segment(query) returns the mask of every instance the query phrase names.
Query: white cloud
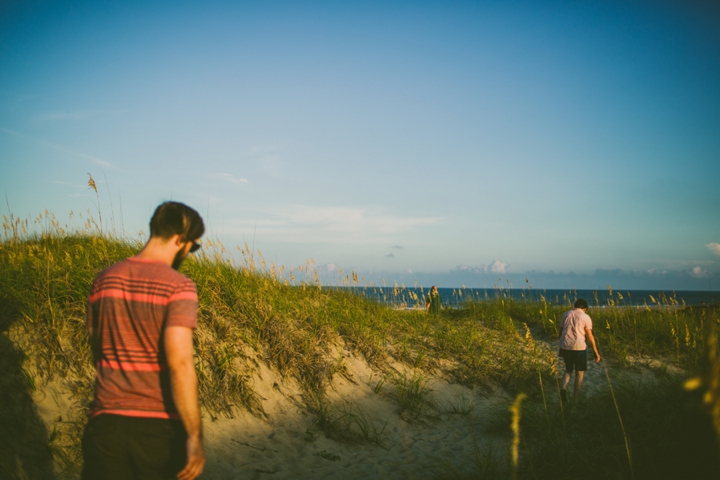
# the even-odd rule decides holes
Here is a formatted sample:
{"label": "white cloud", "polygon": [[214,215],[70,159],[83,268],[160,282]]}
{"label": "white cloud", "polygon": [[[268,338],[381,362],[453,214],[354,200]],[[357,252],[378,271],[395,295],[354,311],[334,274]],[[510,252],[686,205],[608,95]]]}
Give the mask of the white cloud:
{"label": "white cloud", "polygon": [[458,266],[451,270],[451,272],[474,273],[474,274],[487,273],[489,266],[487,265],[482,265],[473,267],[463,264]]}
{"label": "white cloud", "polygon": [[342,237],[350,241],[366,241],[372,239],[379,241],[385,241],[384,236],[407,231],[416,227],[434,224],[440,219],[427,217],[404,217],[389,215],[363,208],[327,207],[321,207],[301,205],[293,205],[288,207],[268,212],[273,215],[276,225],[305,235],[310,234],[318,240]]}
{"label": "white cloud", "polygon": [[[107,167],[110,168],[115,168],[114,165],[107,161],[93,156],[82,154],[76,154],[86,159],[101,166]],[[74,152],[66,151],[69,153],[73,153]]]}
{"label": "white cloud", "polygon": [[465,265],[460,265],[454,268],[451,272],[483,273],[487,273],[488,272],[504,274],[507,273],[507,270],[510,265],[507,263],[503,262],[496,258],[490,265],[483,265],[472,267]]}
{"label": "white cloud", "polygon": [[507,273],[507,269],[509,266],[509,264],[502,262],[498,259],[494,259],[492,263],[490,264],[489,269],[491,272],[496,273],[503,273],[501,274]]}
{"label": "white cloud", "polygon": [[62,146],[34,138],[9,130],[0,127],[0,131],[1,131],[14,136],[23,140],[42,145],[49,148],[68,154],[85,159],[102,166],[115,169],[117,168],[111,163],[101,158],[70,150]]}
{"label": "white cloud", "polygon": [[372,208],[325,207],[301,205],[291,205],[259,211],[249,212],[244,215],[245,219],[234,222],[232,227],[225,226],[225,233],[232,233],[242,235],[256,235],[266,241],[290,243],[374,244],[383,245],[393,245],[400,235],[438,222],[441,218],[429,217],[407,217],[389,214],[384,209]]}
{"label": "white cloud", "polygon": [[707,271],[703,270],[700,266],[695,266],[691,271],[691,275],[694,277],[698,278],[702,278],[707,276]]}
{"label": "white cloud", "polygon": [[84,111],[66,112],[50,112],[42,114],[36,117],[36,120],[42,122],[48,121],[65,120],[79,120],[95,116],[103,112],[100,111],[89,110]]}
{"label": "white cloud", "polygon": [[380,214],[361,208],[327,207],[319,207],[299,205],[295,205],[284,211],[276,213],[281,217],[285,217],[291,223],[304,224],[310,226],[321,226],[333,231],[356,232],[366,231],[380,233],[392,233],[407,230],[415,226],[431,224],[437,222],[438,218],[423,218],[401,217]]}
{"label": "white cloud", "polygon": [[86,188],[89,186],[86,184],[80,184],[63,181],[57,180],[55,180],[50,183],[54,184],[65,185],[70,186],[76,188]]}
{"label": "white cloud", "polygon": [[385,258],[395,258],[395,255],[391,253],[386,255],[385,254]]}
{"label": "white cloud", "polygon": [[237,177],[231,174],[225,173],[218,173],[216,174],[207,174],[208,177],[229,182],[234,184],[241,185],[248,183],[248,179]]}
{"label": "white cloud", "polygon": [[711,252],[717,255],[720,255],[720,244],[716,243],[712,242],[714,243],[709,243],[705,245]]}

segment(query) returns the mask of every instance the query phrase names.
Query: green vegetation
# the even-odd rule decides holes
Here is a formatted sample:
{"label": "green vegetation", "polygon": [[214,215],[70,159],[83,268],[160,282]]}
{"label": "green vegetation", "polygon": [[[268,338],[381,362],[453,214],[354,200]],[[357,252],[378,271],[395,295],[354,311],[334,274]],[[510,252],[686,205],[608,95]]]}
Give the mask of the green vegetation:
{"label": "green vegetation", "polygon": [[[308,409],[316,415],[315,427],[325,433],[328,438],[344,443],[364,443],[382,446],[385,438],[385,429],[389,420],[387,420],[380,426],[362,410],[351,405],[344,404],[340,408],[332,409],[321,395],[315,398],[315,404]],[[315,429],[308,429],[306,433],[308,441],[313,441],[315,437]]]}
{"label": "green vegetation", "polygon": [[427,397],[431,390],[427,384],[427,380],[420,374],[416,373],[412,377],[405,374],[398,374],[392,379],[395,386],[395,396],[400,406],[400,414],[407,418],[416,418],[420,416],[425,405]]}
{"label": "green vegetation", "polygon": [[[705,479],[717,478],[720,473],[719,457],[712,427],[705,413],[688,405],[699,404],[699,400],[686,392],[676,378],[664,377],[659,383],[645,384],[629,377],[614,378],[614,391],[621,413],[622,427],[609,390],[603,390],[590,397],[576,407],[564,412],[555,404],[546,409],[538,402],[524,404],[521,425],[522,438],[521,451],[526,456],[521,464],[523,474],[521,478],[560,478],[677,479],[682,478]],[[629,456],[623,434],[623,428],[628,438]],[[502,417],[498,417],[497,428],[502,428]]]}
{"label": "green vegetation", "polygon": [[[181,270],[197,283],[200,306],[199,325],[195,339],[201,406],[210,417],[230,417],[242,409],[263,419],[265,412],[251,381],[261,362],[301,386],[306,410],[317,418],[315,425],[332,439],[382,445],[387,419],[372,419],[356,407],[329,407],[324,394],[335,377],[349,375],[337,353],[338,344],[364,359],[382,376],[374,382],[374,392],[397,399],[399,414],[408,421],[421,415],[428,402],[428,376],[435,376],[490,392],[500,388],[514,396],[522,392],[530,397],[523,404],[518,478],[564,478],[572,475],[578,464],[589,465],[583,476],[593,478],[645,478],[638,468],[675,449],[717,460],[717,448],[693,449],[693,437],[686,425],[697,427],[699,441],[712,446],[712,425],[700,408],[699,393],[684,392],[681,379],[670,376],[662,385],[637,385],[615,378],[618,408],[627,424],[627,437],[619,430],[617,410],[604,394],[592,397],[576,410],[564,411],[557,401],[557,366],[548,342],[557,337],[558,322],[567,305],[515,301],[504,297],[467,303],[464,307],[429,316],[420,311],[395,310],[369,301],[346,290],[322,288],[310,263],[292,268],[269,266],[246,246],[238,247],[244,258],[243,266],[224,259],[225,246],[206,240],[202,254],[187,261]],[[39,233],[29,233],[29,222],[7,217],[0,252],[0,400],[9,407],[0,409],[0,465],[15,478],[21,478],[17,465],[34,465],[40,472],[52,460],[68,474],[78,473],[81,463],[79,444],[94,375],[85,328],[85,302],[92,280],[98,271],[139,251],[142,243],[101,234],[90,216],[83,231],[69,233],[48,213],[34,220]],[[714,388],[705,361],[707,326],[718,324],[717,308],[690,308],[666,298],[644,308],[622,307],[622,298],[614,297],[611,305],[591,311],[602,354],[622,363],[634,358],[662,357],[684,369],[685,376],[704,375],[699,392]],[[49,382],[60,382],[72,396],[74,409],[47,431],[32,413],[31,394]],[[476,475],[508,475],[505,467],[487,464],[497,456],[477,453],[482,465]],[[470,416],[475,402],[463,398],[449,410]],[[510,419],[499,414],[497,424],[509,432]],[[629,436],[631,468],[624,450]],[[406,372],[398,372],[390,365],[402,364]],[[606,464],[601,473],[589,466]],[[662,418],[662,429],[652,427]],[[591,429],[603,428],[596,436]]]}

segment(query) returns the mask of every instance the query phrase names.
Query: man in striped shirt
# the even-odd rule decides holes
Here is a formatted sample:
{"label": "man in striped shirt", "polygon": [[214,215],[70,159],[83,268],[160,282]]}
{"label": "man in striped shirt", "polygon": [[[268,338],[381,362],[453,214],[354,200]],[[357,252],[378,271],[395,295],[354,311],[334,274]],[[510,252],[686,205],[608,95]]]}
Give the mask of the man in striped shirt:
{"label": "man in striped shirt", "polygon": [[140,478],[147,479],[178,478],[184,480],[195,479],[202,471],[205,460],[202,438],[202,428],[197,389],[197,378],[194,366],[192,336],[197,324],[198,299],[194,283],[176,270],[190,253],[201,247],[197,242],[204,232],[203,220],[195,210],[179,202],[165,202],[156,209],[150,223],[151,236],[141,252],[100,272],[92,285],[87,305],[87,326],[97,374],[93,401],[83,439],[83,480]]}

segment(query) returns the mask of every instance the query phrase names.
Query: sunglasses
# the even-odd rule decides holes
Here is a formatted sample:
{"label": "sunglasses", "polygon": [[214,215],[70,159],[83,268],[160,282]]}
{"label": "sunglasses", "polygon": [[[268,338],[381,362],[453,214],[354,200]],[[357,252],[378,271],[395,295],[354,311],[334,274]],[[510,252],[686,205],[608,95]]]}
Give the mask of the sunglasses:
{"label": "sunglasses", "polygon": [[200,249],[202,246],[201,244],[193,240],[192,245],[189,251],[191,253],[193,253]]}

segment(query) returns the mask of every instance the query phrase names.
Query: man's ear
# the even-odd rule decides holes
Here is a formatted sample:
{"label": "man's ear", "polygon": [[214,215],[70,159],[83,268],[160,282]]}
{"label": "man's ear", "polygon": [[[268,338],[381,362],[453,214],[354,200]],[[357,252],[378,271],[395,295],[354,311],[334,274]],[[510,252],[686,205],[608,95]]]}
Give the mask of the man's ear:
{"label": "man's ear", "polygon": [[176,247],[181,248],[186,242],[182,241],[182,237],[180,234],[176,234],[171,237],[171,241]]}

